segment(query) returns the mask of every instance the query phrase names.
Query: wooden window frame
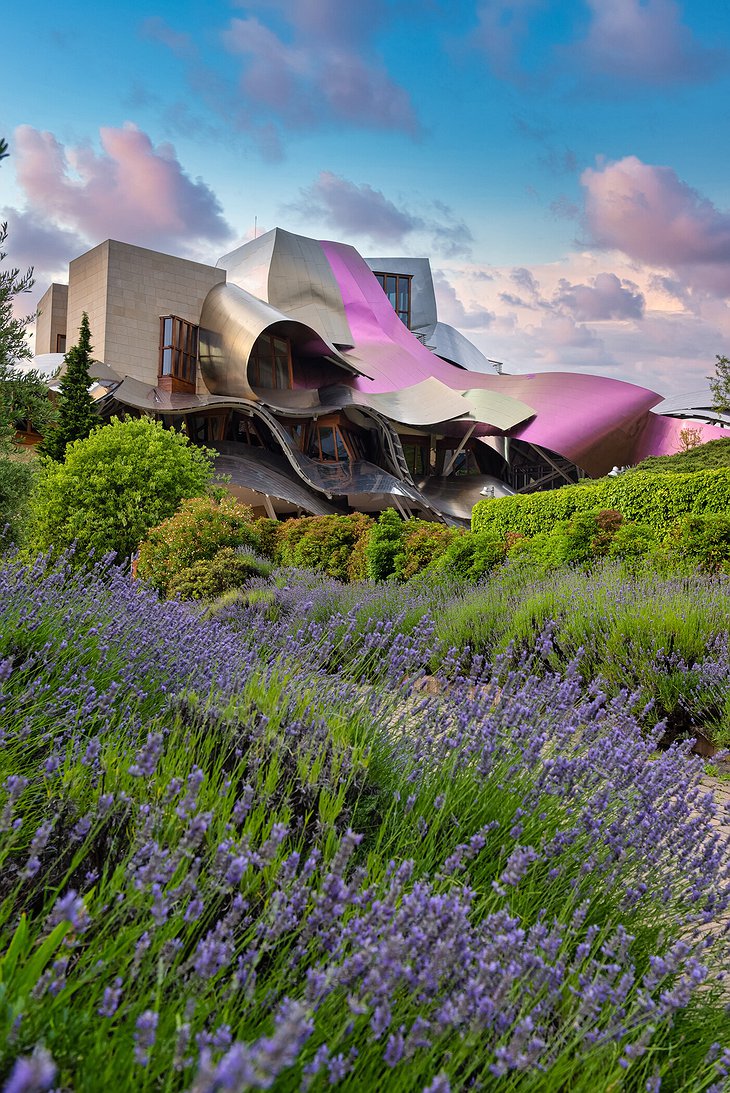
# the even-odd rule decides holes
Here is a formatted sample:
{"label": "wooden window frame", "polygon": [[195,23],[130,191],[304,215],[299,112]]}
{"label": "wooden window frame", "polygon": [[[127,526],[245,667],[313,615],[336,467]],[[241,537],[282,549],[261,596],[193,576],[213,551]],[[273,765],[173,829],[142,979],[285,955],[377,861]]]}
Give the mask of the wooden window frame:
{"label": "wooden window frame", "polygon": [[407,295],[408,305],[407,310],[400,309],[394,305],[394,310],[406,327],[410,330],[411,326],[412,292],[412,275],[406,274],[389,272],[373,271],[375,276],[389,300],[391,302],[386,289],[386,278],[393,277],[396,282],[395,295],[397,304],[400,292],[400,286],[401,282],[407,282]]}
{"label": "wooden window frame", "polygon": [[[290,338],[283,335],[266,332],[262,332],[254,342],[249,359],[247,372],[249,384],[253,388],[257,387],[267,390],[293,389],[293,374],[292,347]],[[288,386],[283,388],[276,384],[272,387],[261,382],[260,363],[263,355],[261,350],[268,343],[270,354],[270,363],[273,380],[277,380],[275,339],[286,344],[287,352],[287,364]]]}
{"label": "wooden window frame", "polygon": [[[160,316],[160,339],[158,365],[158,386],[165,390],[194,392],[196,386],[199,348],[199,326],[176,315]],[[166,323],[170,323],[169,336]]]}

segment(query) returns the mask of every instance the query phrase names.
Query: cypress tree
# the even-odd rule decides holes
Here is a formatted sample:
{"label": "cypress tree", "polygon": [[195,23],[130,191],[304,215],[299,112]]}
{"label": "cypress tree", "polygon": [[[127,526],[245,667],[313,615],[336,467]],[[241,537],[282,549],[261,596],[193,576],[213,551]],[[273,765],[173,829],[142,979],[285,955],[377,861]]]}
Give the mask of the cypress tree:
{"label": "cypress tree", "polygon": [[66,370],[60,385],[58,404],[58,426],[48,433],[40,447],[42,453],[58,463],[64,460],[67,445],[73,441],[86,438],[100,422],[94,410],[89,390],[92,381],[89,372],[92,361],[89,323],[88,316],[84,311],[80,325],[78,343],[70,348],[65,355]]}

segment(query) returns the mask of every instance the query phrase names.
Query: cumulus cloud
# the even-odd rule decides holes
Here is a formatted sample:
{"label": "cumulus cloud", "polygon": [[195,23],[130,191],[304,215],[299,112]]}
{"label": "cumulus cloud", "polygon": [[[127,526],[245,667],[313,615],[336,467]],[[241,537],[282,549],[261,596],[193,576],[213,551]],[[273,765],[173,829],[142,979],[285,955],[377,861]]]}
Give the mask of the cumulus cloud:
{"label": "cumulus cloud", "polygon": [[448,207],[439,202],[434,205],[436,216],[416,215],[398,206],[380,191],[367,184],[358,184],[328,171],[323,171],[311,186],[302,190],[300,200],[289,206],[287,211],[297,213],[309,221],[318,219],[329,227],[347,237],[365,236],[377,243],[385,243],[391,246],[406,246],[406,238],[419,234],[428,235],[432,247],[448,257],[467,253],[473,240],[471,233],[463,222],[456,220]]}
{"label": "cumulus cloud", "polygon": [[556,262],[520,268],[488,267],[489,279],[478,277],[479,266],[450,267],[446,272],[458,302],[449,304],[455,325],[459,326],[458,307],[483,307],[495,316],[487,328],[473,327],[468,334],[487,357],[502,360],[507,372],[525,372],[552,369],[609,375],[642,385],[663,395],[680,394],[702,385],[716,353],[730,343],[730,301],[705,294],[686,294],[676,278],[666,276],[615,251],[609,253],[586,249],[568,254]]}
{"label": "cumulus cloud", "polygon": [[192,180],[184,171],[169,143],[154,146],[148,136],[130,123],[120,129],[101,128],[101,154],[86,145],[66,149],[53,134],[22,125],[15,133],[16,174],[27,200],[26,232],[32,219],[39,231],[55,226],[82,239],[97,242],[110,236],[157,249],[189,252],[202,242],[225,242],[233,235],[214,192],[200,179]]}
{"label": "cumulus cloud", "polygon": [[693,35],[690,29],[682,23],[679,5],[673,0],[587,0],[591,18],[587,34],[576,50],[589,72],[638,83],[660,85],[706,81],[714,75],[725,60],[722,51],[705,47]]}
{"label": "cumulus cloud", "polygon": [[[273,6],[279,17],[275,27],[255,14],[232,19],[221,37],[225,48],[244,62],[239,85],[245,99],[259,110],[266,109],[285,127],[315,126],[338,120],[365,127],[402,131],[416,136],[420,128],[409,94],[390,75],[375,51],[374,36],[385,20],[386,3],[344,3],[340,0],[308,0],[295,4],[262,0],[245,5],[248,10],[270,14]],[[280,30],[281,22],[286,22],[286,30]]]}
{"label": "cumulus cloud", "polygon": [[495,313],[478,304],[471,303],[469,306],[465,306],[444,271],[434,270],[433,275],[434,289],[437,302],[438,315],[440,319],[458,328],[473,331],[486,329],[490,327],[495,318]]}
{"label": "cumulus cloud", "polygon": [[682,282],[702,290],[722,294],[730,293],[730,213],[718,210],[714,204],[680,179],[670,167],[647,165],[633,155],[583,172],[580,179],[585,191],[585,218],[587,227],[597,245],[618,250],[640,262],[677,271]]}
{"label": "cumulus cloud", "polygon": [[557,305],[565,308],[577,319],[583,321],[600,321],[604,320],[641,319],[644,313],[645,300],[637,285],[627,280],[621,281],[615,274],[606,272],[596,275],[592,285],[582,284],[571,284],[565,279],[560,280],[558,290],[553,299]]}
{"label": "cumulus cloud", "polygon": [[69,259],[83,252],[86,248],[86,241],[75,232],[62,229],[52,222],[43,219],[30,211],[22,211],[12,208],[4,208],[2,212],[2,219],[8,221],[8,243],[14,265],[21,267],[33,266],[37,281],[65,273]]}

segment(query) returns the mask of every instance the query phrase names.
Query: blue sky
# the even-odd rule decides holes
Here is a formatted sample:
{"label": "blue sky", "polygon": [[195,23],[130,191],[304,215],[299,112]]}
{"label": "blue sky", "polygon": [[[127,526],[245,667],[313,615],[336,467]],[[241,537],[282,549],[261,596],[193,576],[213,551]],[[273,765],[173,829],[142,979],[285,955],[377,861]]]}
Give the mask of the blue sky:
{"label": "blue sky", "polygon": [[402,0],[256,0],[252,3],[53,4],[40,0],[29,13],[17,4],[4,14],[5,49],[0,125],[13,153],[0,169],[0,207],[9,223],[10,259],[36,268],[38,296],[76,254],[110,236],[212,263],[234,244],[277,225],[311,236],[349,241],[365,254],[429,255],[434,269],[440,313],[510,371],[559,369],[615,375],[671,395],[701,387],[717,353],[730,353],[730,13],[722,3],[666,0]]}

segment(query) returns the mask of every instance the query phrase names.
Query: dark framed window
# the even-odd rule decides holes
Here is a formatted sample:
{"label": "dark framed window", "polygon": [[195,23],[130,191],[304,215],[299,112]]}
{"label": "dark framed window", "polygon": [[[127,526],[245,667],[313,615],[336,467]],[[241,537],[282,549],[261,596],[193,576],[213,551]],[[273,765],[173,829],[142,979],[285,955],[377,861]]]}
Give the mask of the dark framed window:
{"label": "dark framed window", "polygon": [[56,352],[65,354],[66,350],[66,335],[58,333],[56,337]]}
{"label": "dark framed window", "polygon": [[341,427],[338,421],[331,419],[321,419],[309,426],[306,439],[306,453],[311,458],[319,462],[332,463],[348,463],[362,457],[363,446],[355,433]]}
{"label": "dark framed window", "polygon": [[248,376],[251,386],[269,389],[289,389],[293,387],[291,344],[288,338],[275,335],[263,334],[255,341],[249,360]]}
{"label": "dark framed window", "polygon": [[165,316],[160,319],[160,353],[158,371],[160,377],[170,377],[195,386],[198,355],[199,327],[177,316]]}
{"label": "dark framed window", "polygon": [[376,277],[401,321],[410,329],[411,321],[411,275],[386,273],[387,272],[374,272]]}

